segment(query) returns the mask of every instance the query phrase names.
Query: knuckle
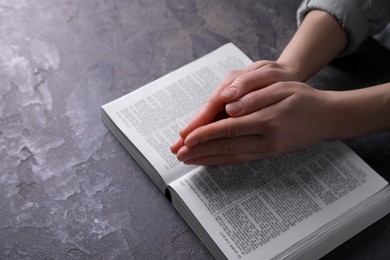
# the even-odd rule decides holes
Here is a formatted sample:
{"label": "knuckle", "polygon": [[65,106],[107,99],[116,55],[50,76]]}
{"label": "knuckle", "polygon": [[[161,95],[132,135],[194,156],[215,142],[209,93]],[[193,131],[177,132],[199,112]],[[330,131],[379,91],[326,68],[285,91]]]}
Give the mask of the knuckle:
{"label": "knuckle", "polygon": [[274,62],[270,62],[268,63],[263,67],[274,70],[275,69],[279,68],[280,66],[278,63]]}
{"label": "knuckle", "polygon": [[239,70],[231,70],[233,71],[229,71],[225,74],[224,78],[231,81],[235,79],[240,73],[241,75],[241,71]]}
{"label": "knuckle", "polygon": [[205,100],[203,105],[208,105],[214,108],[215,107],[219,106],[217,105],[218,101],[212,96],[213,97],[209,97]]}
{"label": "knuckle", "polygon": [[259,105],[259,103],[261,99],[261,95],[256,91],[254,92],[252,92],[243,97],[243,102],[244,106],[243,110],[247,111],[248,110],[252,110]]}
{"label": "knuckle", "polygon": [[239,157],[239,156],[232,154],[231,156],[230,154],[227,158],[228,164],[237,164],[241,163],[241,161]]}
{"label": "knuckle", "polygon": [[231,118],[227,118],[229,119],[226,119],[226,123],[225,134],[227,137],[234,137],[238,136],[239,132],[239,130],[237,125]]}
{"label": "knuckle", "polygon": [[267,61],[262,60],[261,61],[257,61],[247,66],[246,72],[247,71],[253,71],[258,69],[264,66],[265,66],[266,62]]}
{"label": "knuckle", "polygon": [[257,61],[248,66],[248,70],[246,71],[251,71],[256,70],[260,68],[265,67],[272,63],[276,63],[275,62],[268,60],[259,60],[261,61]]}
{"label": "knuckle", "polygon": [[270,142],[268,146],[268,156],[269,158],[273,158],[277,157],[282,154],[282,147],[283,147],[280,141],[276,140]]}
{"label": "knuckle", "polygon": [[229,155],[235,154],[236,150],[236,148],[234,144],[230,142],[228,142],[224,144],[223,147],[223,153]]}
{"label": "knuckle", "polygon": [[275,89],[283,89],[285,91],[289,89],[290,89],[294,88],[294,84],[289,83],[291,82],[280,81],[275,83],[274,84]]}
{"label": "knuckle", "polygon": [[235,80],[233,83],[233,85],[237,85],[245,87],[249,83],[251,82],[251,78],[252,78],[250,73],[244,73],[246,74],[239,75]]}
{"label": "knuckle", "polygon": [[274,68],[267,68],[266,75],[266,77],[270,79],[270,81],[275,82],[276,82],[280,79],[280,75],[279,71]]}
{"label": "knuckle", "polygon": [[213,103],[213,101],[211,97],[208,97],[208,98],[204,100],[204,104],[211,103]]}
{"label": "knuckle", "polygon": [[269,144],[273,144],[272,145],[273,148],[275,144],[273,143],[276,135],[277,137],[280,130],[279,125],[275,120],[274,118],[269,118],[271,119],[264,120],[262,125],[263,127],[263,129],[269,138],[271,138],[271,140],[274,140]]}

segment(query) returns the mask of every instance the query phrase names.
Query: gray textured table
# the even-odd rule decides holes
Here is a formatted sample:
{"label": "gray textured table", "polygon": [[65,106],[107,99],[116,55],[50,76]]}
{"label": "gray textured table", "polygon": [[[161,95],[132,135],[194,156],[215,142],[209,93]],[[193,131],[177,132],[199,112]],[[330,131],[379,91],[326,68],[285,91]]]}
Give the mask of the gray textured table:
{"label": "gray textured table", "polygon": [[[149,0],[127,1],[63,0],[53,1],[0,0],[0,247],[0,259],[212,259],[211,255],[135,162],[102,123],[100,113],[101,105],[209,52],[226,42],[233,41],[254,59],[275,59],[296,29],[295,14],[299,1],[287,0],[267,1],[263,0],[241,1],[224,0],[216,1],[155,1]],[[346,89],[390,81],[390,52],[371,39],[358,54],[336,62],[309,82],[320,88],[342,87]],[[388,215],[326,256],[325,259],[383,259],[390,256],[390,216]],[[390,134],[383,133],[347,140],[348,144],[385,178],[390,179]]]}

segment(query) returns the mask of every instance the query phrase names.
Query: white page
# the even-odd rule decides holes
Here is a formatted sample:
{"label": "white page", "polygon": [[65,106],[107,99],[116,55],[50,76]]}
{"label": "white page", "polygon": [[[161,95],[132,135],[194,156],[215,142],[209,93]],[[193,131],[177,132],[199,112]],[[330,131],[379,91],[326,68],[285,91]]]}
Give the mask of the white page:
{"label": "white page", "polygon": [[[337,217],[386,186],[387,182],[377,174],[349,148],[340,142],[328,142],[300,152],[286,155],[272,160],[262,160],[243,166],[213,167],[197,169],[190,174],[182,177],[169,185],[176,191],[205,229],[229,259],[271,259]],[[272,225],[267,226],[267,222],[257,221],[266,217]],[[279,216],[290,215],[290,223]],[[269,206],[271,202],[279,203],[279,207]],[[236,229],[232,226],[229,222],[236,222]],[[276,209],[281,211],[279,215],[275,213]],[[321,192],[322,187],[329,187]]]}
{"label": "white page", "polygon": [[195,61],[184,66],[102,107],[110,118],[126,136],[140,151],[160,174],[167,184],[196,167],[181,164],[170,151],[170,146],[179,136],[178,132],[192,117],[220,82],[228,71],[244,67],[252,62],[248,57],[233,44],[229,43]]}

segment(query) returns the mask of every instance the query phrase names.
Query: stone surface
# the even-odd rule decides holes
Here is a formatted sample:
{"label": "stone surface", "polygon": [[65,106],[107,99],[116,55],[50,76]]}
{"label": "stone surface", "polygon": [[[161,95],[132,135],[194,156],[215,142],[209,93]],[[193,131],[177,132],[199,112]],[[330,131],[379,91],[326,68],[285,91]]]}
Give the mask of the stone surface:
{"label": "stone surface", "polygon": [[[154,79],[207,53],[229,41],[234,42],[254,59],[276,59],[296,28],[295,13],[299,1],[288,0],[212,1],[203,0],[191,1],[168,0],[164,1],[140,0],[129,1],[61,0],[56,1],[0,0],[0,259],[213,259],[208,251],[135,162],[102,123],[100,115],[100,106]],[[309,82],[320,88],[341,87],[347,89],[390,81],[390,52],[371,39],[356,55],[335,62]],[[382,259],[390,255],[390,215],[382,219],[329,254],[323,259]],[[386,179],[390,181],[390,133],[381,133],[345,141]]]}

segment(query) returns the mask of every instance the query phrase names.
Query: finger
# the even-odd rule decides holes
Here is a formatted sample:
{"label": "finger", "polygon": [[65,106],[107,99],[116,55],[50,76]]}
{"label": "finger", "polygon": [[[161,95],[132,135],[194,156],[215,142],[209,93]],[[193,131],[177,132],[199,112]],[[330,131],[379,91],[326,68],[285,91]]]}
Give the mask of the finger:
{"label": "finger", "polygon": [[170,147],[170,149],[172,153],[177,154],[177,152],[178,152],[180,148],[184,146],[184,139],[180,137],[179,137],[177,141]]}
{"label": "finger", "polygon": [[284,82],[278,82],[266,87],[249,93],[245,95],[238,100],[234,102],[227,104],[225,108],[227,114],[233,117],[235,117],[249,114],[279,102],[289,97],[294,94],[293,89],[289,87],[292,83]]}
{"label": "finger", "polygon": [[260,146],[262,142],[262,137],[258,135],[249,135],[235,138],[227,138],[212,140],[208,142],[202,143],[190,148],[186,146],[181,147],[177,153],[178,160],[183,161],[187,161],[193,159],[210,156],[223,155],[227,155],[242,154],[247,153],[258,152]]}
{"label": "finger", "polygon": [[190,132],[199,127],[207,124],[213,121],[213,120],[219,113],[223,111],[225,104],[219,99],[212,97],[207,100],[196,114],[186,126],[179,133],[182,138],[185,138]]}
{"label": "finger", "polygon": [[232,71],[227,73],[223,80],[214,92],[191,120],[180,132],[180,137],[184,138],[191,132],[195,129],[199,127],[207,124],[211,122],[223,111],[226,104],[219,98],[220,92],[233,82],[233,81],[240,73],[244,73],[241,70]]}
{"label": "finger", "polygon": [[244,115],[246,116],[232,118],[232,117],[220,120],[198,128],[196,129],[187,136],[184,141],[185,145],[189,147],[192,147],[200,143],[207,142],[211,140],[223,138],[229,138],[241,136],[250,135],[261,134],[262,130],[260,126],[258,128],[256,125],[256,114]]}
{"label": "finger", "polygon": [[262,63],[260,67],[255,70],[250,70],[246,73],[240,75],[232,82],[230,86],[221,91],[220,98],[223,101],[227,103],[234,101],[243,96],[251,92],[265,87],[276,82],[280,81],[284,81],[291,80],[290,74],[284,70],[278,67],[278,64],[270,62],[266,64]]}
{"label": "finger", "polygon": [[262,159],[269,158],[260,153],[249,153],[247,154],[225,155],[208,156],[189,160],[183,162],[184,164],[193,165],[202,165],[206,166],[217,165],[231,165],[236,164]]}

